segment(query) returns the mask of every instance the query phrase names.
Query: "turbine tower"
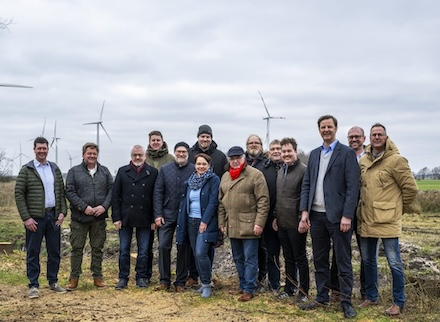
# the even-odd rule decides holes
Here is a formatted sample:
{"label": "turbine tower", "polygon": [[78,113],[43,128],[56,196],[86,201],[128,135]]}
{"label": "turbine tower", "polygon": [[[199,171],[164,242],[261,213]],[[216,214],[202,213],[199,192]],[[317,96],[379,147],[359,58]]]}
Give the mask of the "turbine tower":
{"label": "turbine tower", "polygon": [[99,121],[93,122],[85,123],[82,125],[87,125],[96,124],[97,132],[97,136],[96,143],[99,147],[99,130],[101,126],[102,128],[109,139],[111,143],[112,141],[109,135],[105,129],[103,125],[102,117],[104,108],[105,100],[103,102]]}
{"label": "turbine tower", "polygon": [[24,156],[28,158],[28,159],[32,159],[26,155],[27,154],[22,153],[22,149],[21,142],[19,144],[20,153],[16,156],[13,157],[13,159],[14,163],[16,159],[19,158],[20,166],[18,170],[19,172],[22,167],[22,156]]}
{"label": "turbine tower", "polygon": [[258,91],[264,106],[265,110],[267,114],[267,117],[264,117],[263,120],[266,120],[266,149],[269,150],[270,138],[270,120],[273,119],[287,119],[284,117],[277,117],[271,116],[267,108],[264,100],[260,92],[261,91]]}
{"label": "turbine tower", "polygon": [[58,140],[60,140],[60,139],[56,134],[56,129],[57,121],[55,121],[54,134],[53,139],[50,145],[51,149],[52,148],[54,143],[55,143],[55,151],[56,161],[55,161],[58,166]]}

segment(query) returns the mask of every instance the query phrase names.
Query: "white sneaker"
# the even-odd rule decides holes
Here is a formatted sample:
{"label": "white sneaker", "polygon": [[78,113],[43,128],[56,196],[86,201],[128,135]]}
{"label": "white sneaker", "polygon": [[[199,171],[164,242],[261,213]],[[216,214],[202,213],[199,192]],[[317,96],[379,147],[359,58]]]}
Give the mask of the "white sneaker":
{"label": "white sneaker", "polygon": [[51,285],[50,283],[50,290],[54,291],[58,293],[66,293],[67,291],[67,290],[63,288],[56,283],[52,283]]}
{"label": "white sneaker", "polygon": [[39,298],[39,293],[40,295],[39,289],[36,287],[32,287],[28,292],[28,296],[30,299]]}

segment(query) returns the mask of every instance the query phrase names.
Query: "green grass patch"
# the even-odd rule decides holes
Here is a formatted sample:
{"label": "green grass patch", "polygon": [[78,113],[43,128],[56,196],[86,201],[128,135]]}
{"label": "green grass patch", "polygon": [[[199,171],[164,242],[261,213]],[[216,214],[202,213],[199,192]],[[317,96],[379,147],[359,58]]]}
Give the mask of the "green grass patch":
{"label": "green grass patch", "polygon": [[417,184],[419,190],[424,191],[431,191],[433,190],[440,191],[440,180],[416,180]]}

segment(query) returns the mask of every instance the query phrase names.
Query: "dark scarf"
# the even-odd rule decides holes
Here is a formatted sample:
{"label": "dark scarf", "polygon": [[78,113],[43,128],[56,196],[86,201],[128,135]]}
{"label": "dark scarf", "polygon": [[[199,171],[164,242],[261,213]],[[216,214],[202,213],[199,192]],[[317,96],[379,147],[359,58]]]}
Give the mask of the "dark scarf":
{"label": "dark scarf", "polygon": [[132,161],[130,161],[130,167],[137,173],[135,174],[139,174],[145,167],[146,165],[145,161],[141,166],[138,166],[134,165]]}
{"label": "dark scarf", "polygon": [[206,180],[212,175],[213,171],[211,166],[205,173],[200,176],[198,174],[196,171],[193,173],[192,174],[188,180],[188,184],[191,189],[193,190],[197,190],[201,189]]}
{"label": "dark scarf", "polygon": [[231,167],[229,168],[229,172],[232,180],[233,180],[237,179],[242,171],[246,164],[246,162],[242,162],[244,163],[238,168],[234,169]]}

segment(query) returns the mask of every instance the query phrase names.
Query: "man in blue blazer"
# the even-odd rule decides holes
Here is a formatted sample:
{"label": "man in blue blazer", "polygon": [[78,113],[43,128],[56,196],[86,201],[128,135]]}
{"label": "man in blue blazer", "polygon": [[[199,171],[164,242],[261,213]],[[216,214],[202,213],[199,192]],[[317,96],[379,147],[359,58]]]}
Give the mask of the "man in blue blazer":
{"label": "man in blue blazer", "polygon": [[351,259],[351,239],[353,226],[352,224],[359,197],[359,168],[355,153],[351,148],[342,144],[336,139],[337,125],[337,119],[330,115],[324,115],[318,119],[319,132],[323,140],[323,144],[311,152],[303,181],[300,204],[301,218],[298,229],[301,234],[310,229],[311,233],[317,292],[317,296],[315,301],[305,304],[301,308],[305,310],[314,309],[329,302],[329,288],[330,284],[329,255],[332,243],[334,244],[335,254],[338,267],[338,274],[341,293],[340,298],[345,318],[354,318],[356,314],[351,303],[351,298],[353,283],[353,277]]}

